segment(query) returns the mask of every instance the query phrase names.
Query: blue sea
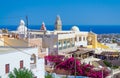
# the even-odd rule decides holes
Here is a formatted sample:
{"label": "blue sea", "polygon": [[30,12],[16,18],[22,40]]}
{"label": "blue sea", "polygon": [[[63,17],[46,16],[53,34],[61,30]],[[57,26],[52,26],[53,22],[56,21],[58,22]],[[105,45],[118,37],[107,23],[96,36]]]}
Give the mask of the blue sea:
{"label": "blue sea", "polygon": [[[92,30],[94,33],[101,34],[106,34],[115,33],[119,33],[120,35],[120,25],[92,25],[94,26],[90,25],[76,25],[79,27],[80,31],[88,31]],[[6,28],[10,31],[16,30],[18,26],[16,25],[2,25],[1,27],[0,25],[0,29],[4,28],[5,30]],[[39,25],[29,25],[28,28],[31,29],[39,30],[41,26]],[[63,25],[62,28],[64,30],[71,30],[71,29],[73,25]],[[47,30],[54,30],[54,25],[46,25]]]}

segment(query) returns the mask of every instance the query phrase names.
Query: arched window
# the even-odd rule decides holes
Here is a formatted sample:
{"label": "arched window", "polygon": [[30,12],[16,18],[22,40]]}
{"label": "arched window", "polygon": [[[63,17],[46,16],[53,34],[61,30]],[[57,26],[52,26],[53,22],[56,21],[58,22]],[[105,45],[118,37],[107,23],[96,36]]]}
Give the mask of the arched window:
{"label": "arched window", "polygon": [[79,41],[81,41],[81,37],[79,37]]}
{"label": "arched window", "polygon": [[84,42],[86,40],[84,36],[83,39]]}
{"label": "arched window", "polygon": [[31,60],[31,64],[35,64],[36,62],[36,55],[34,54],[32,54],[30,60]]}

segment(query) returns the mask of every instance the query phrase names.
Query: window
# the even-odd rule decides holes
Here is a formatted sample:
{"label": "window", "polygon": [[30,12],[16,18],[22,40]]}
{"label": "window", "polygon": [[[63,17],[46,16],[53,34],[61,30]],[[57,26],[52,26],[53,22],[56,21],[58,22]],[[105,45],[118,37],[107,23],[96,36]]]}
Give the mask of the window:
{"label": "window", "polygon": [[10,67],[9,69],[9,64],[6,64],[5,67],[5,72],[6,74],[9,73]]}
{"label": "window", "polygon": [[20,63],[20,69],[23,68],[23,60],[21,60]]}
{"label": "window", "polygon": [[84,36],[83,38],[84,42],[86,39]]}
{"label": "window", "polygon": [[81,41],[81,37],[79,37],[79,41]]}
{"label": "window", "polygon": [[66,41],[64,41],[64,44],[66,44]]}
{"label": "window", "polygon": [[77,37],[75,37],[75,41],[77,41]]}
{"label": "window", "polygon": [[62,43],[59,42],[58,44],[60,45]]}
{"label": "window", "polygon": [[32,54],[30,60],[31,60],[31,64],[36,64],[36,55],[34,54]]}

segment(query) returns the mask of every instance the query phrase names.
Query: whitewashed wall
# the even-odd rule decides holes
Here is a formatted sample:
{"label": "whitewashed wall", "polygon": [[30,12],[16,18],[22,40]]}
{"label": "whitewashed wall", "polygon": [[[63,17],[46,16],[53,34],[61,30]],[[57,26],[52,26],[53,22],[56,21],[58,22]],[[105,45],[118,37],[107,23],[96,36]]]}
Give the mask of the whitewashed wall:
{"label": "whitewashed wall", "polygon": [[0,38],[0,46],[4,46],[4,38]]}
{"label": "whitewashed wall", "polygon": [[[3,54],[0,54],[0,76],[3,78],[7,78],[8,73],[7,75],[5,72],[5,65],[8,64],[10,65],[10,71],[13,71],[14,68],[18,68],[19,70],[20,66],[20,61],[23,60],[24,64],[23,62],[24,67],[28,68],[29,70],[30,68],[30,58],[32,54],[36,54],[34,55],[38,56],[38,50],[39,49],[35,48],[30,49],[32,48],[27,48],[27,49],[19,51],[11,52]],[[39,76],[39,77],[36,78],[43,78],[44,78],[44,71],[45,73],[44,66],[44,59],[39,59],[39,61],[37,56],[36,59],[36,64],[37,62],[36,66],[37,64],[36,68],[37,66],[36,70],[40,70],[41,68],[41,71],[34,71],[32,70],[35,75],[38,76]],[[27,53],[29,54],[24,54]],[[41,77],[40,77],[40,76],[43,76]],[[25,53],[22,53],[23,52]]]}

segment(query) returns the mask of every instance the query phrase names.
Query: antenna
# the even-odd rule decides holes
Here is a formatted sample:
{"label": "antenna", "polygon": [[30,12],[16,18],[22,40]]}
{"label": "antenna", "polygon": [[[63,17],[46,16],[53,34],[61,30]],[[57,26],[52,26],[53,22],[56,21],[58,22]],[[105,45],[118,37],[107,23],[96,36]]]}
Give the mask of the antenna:
{"label": "antenna", "polygon": [[28,16],[26,16],[26,25],[28,29]]}
{"label": "antenna", "polygon": [[26,16],[26,21],[27,33],[27,39],[28,37],[28,16]]}

